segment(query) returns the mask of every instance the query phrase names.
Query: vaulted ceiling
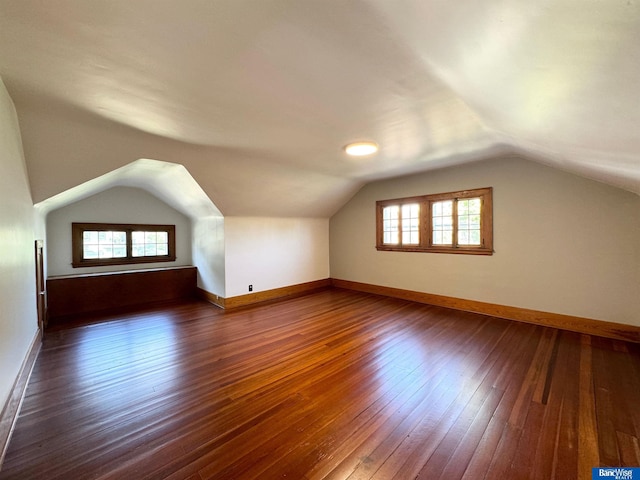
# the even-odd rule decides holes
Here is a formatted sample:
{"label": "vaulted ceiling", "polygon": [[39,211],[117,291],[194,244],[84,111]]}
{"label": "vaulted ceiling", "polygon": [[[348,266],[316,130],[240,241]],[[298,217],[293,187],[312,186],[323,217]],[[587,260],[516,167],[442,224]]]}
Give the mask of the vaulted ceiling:
{"label": "vaulted ceiling", "polygon": [[[137,172],[136,185],[163,181],[171,189],[170,177],[156,174],[165,162],[183,165],[198,184],[176,182],[185,199],[205,193],[225,215],[329,216],[368,181],[513,153],[640,194],[640,2],[636,0],[215,0],[19,0],[0,0],[0,74],[17,108],[34,203],[49,199],[141,159],[155,159]],[[380,144],[381,152],[371,157],[349,158],[341,148],[349,141],[371,139]]]}

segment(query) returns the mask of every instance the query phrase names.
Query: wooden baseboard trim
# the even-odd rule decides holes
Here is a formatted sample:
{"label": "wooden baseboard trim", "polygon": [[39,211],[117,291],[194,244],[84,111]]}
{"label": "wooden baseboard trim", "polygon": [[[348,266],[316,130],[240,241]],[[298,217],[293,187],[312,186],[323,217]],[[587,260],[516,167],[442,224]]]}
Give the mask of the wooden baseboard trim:
{"label": "wooden baseboard trim", "polygon": [[207,291],[199,287],[196,287],[196,293],[197,297],[201,299],[209,302],[215,305],[224,309],[225,307],[225,298]]}
{"label": "wooden baseboard trim", "polygon": [[226,298],[223,302],[225,310],[228,310],[285,297],[300,296],[319,290],[331,287],[331,279],[325,279],[298,284],[288,286],[249,294]]}
{"label": "wooden baseboard trim", "polygon": [[331,279],[331,286],[352,290],[380,295],[433,305],[488,315],[506,319],[546,326],[609,338],[640,343],[640,327],[586,318],[489,303],[395,288],[337,279]]}
{"label": "wooden baseboard trim", "polygon": [[42,333],[39,329],[34,338],[9,395],[9,396],[0,416],[0,470],[2,465],[8,446],[11,435],[16,422],[29,379],[39,352],[41,347],[42,339]]}

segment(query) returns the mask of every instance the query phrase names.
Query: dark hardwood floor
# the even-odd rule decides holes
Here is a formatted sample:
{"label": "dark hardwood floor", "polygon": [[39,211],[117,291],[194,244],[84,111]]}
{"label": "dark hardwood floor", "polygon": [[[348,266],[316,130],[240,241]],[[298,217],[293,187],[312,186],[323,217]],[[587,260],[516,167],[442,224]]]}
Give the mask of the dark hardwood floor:
{"label": "dark hardwood floor", "polygon": [[592,466],[640,466],[640,345],[342,290],[332,289],[302,297],[228,312],[198,301],[101,318],[88,317],[80,323],[48,329],[0,475],[1,479],[277,479],[571,479],[590,479]]}

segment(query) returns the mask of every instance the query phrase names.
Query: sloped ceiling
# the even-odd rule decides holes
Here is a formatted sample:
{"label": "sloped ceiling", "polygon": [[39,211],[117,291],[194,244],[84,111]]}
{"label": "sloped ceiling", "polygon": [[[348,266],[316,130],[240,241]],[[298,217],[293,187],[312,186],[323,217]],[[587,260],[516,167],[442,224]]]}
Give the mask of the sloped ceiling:
{"label": "sloped ceiling", "polygon": [[124,186],[145,189],[168,205],[173,206],[184,215],[193,220],[201,218],[222,217],[221,213],[212,202],[193,178],[182,165],[148,159],[139,159],[131,163],[69,189],[37,203],[36,208],[45,216],[50,212],[98,193],[119,186]]}
{"label": "sloped ceiling", "polygon": [[[0,0],[0,72],[18,111],[34,202],[41,202],[143,158],[183,165],[224,215],[330,216],[367,181],[514,153],[640,194],[640,3],[636,0],[481,0],[457,2],[441,0],[62,0],[54,2]],[[354,160],[341,150],[347,142],[372,139],[382,145],[379,154]],[[159,179],[152,167],[146,176],[136,176],[136,184],[151,186]]]}

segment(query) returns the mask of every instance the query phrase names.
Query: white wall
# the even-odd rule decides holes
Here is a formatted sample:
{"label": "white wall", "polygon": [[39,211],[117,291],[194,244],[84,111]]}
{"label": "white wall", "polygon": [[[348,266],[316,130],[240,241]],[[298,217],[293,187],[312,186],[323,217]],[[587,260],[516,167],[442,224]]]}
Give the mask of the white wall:
{"label": "white wall", "polygon": [[225,298],[225,223],[222,215],[217,216],[198,217],[192,221],[193,228],[192,235],[193,264],[198,267],[198,286],[208,292]]}
{"label": "white wall", "polygon": [[[640,199],[637,195],[518,158],[505,158],[368,184],[330,220],[331,276],[334,278],[538,310],[636,325],[640,326]],[[494,256],[396,252],[378,252],[375,248],[375,201],[379,200],[493,186],[494,214]]]}
{"label": "white wall", "polygon": [[[110,271],[191,265],[192,261],[191,244],[191,221],[187,217],[147,192],[141,189],[129,187],[115,187],[61,208],[50,212],[46,218],[47,232],[47,254],[48,276],[55,276]],[[176,225],[176,261],[100,267],[90,267],[74,268],[70,265],[72,260],[71,241],[71,226],[73,222],[172,224]]]}
{"label": "white wall", "polygon": [[262,291],[329,278],[329,248],[328,219],[241,217],[225,217],[226,298],[248,294],[248,285],[253,285],[253,292]]}
{"label": "white wall", "polygon": [[14,107],[2,80],[0,78],[0,307],[0,411],[4,406],[37,331],[34,247],[34,212],[23,153],[19,128]]}

